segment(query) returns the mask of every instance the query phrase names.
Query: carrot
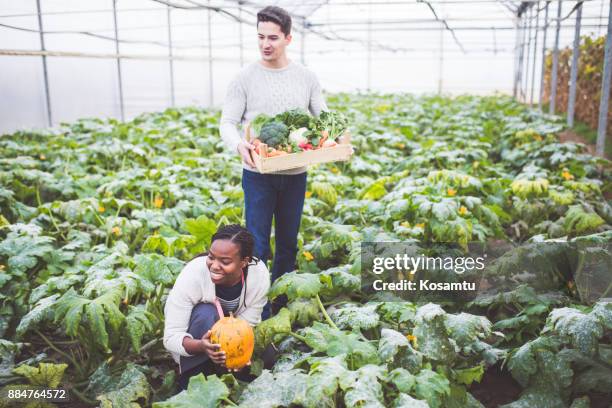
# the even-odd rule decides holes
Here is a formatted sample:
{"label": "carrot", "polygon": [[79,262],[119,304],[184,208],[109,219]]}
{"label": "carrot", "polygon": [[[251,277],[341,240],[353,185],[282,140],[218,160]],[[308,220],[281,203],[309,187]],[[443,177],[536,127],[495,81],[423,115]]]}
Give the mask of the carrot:
{"label": "carrot", "polygon": [[325,142],[328,138],[329,137],[329,133],[327,130],[323,130],[322,132],[321,130],[322,137],[319,142],[317,146],[317,148],[318,148],[322,147]]}
{"label": "carrot", "polygon": [[272,151],[268,153],[268,157],[272,157],[285,155],[288,154],[287,152],[275,149],[272,150]]}

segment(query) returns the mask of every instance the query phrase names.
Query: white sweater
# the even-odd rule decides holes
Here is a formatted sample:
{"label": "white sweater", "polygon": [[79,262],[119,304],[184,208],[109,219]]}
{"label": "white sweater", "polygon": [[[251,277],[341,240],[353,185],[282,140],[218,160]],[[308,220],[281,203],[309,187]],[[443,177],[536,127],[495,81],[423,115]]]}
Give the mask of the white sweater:
{"label": "white sweater", "polygon": [[[266,114],[272,116],[287,110],[298,108],[310,112],[313,116],[318,116],[322,110],[327,110],[320,85],[315,74],[303,65],[290,61],[286,67],[278,69],[264,67],[260,62],[255,62],[242,69],[229,85],[223,108],[220,124],[220,134],[225,144],[230,151],[236,153],[238,145],[242,138],[237,128],[237,124],[244,124],[251,121],[259,114]],[[281,171],[277,174],[299,174],[306,171],[306,167]],[[251,171],[258,172],[256,168],[249,167],[243,162],[243,167]]]}
{"label": "white sweater", "polygon": [[[214,303],[216,297],[214,284],[211,279],[206,262],[207,257],[203,256],[195,259],[186,264],[178,276],[166,302],[165,309],[165,322],[163,343],[166,349],[171,353],[174,360],[179,364],[180,356],[192,356],[187,353],[182,344],[184,337],[193,337],[187,331],[193,307],[199,303]],[[264,263],[260,261],[255,266],[249,266],[248,274],[245,281],[240,298],[240,303],[235,315],[244,319],[253,327],[261,321],[261,315],[263,308],[267,301],[267,295],[270,285],[269,271]]]}

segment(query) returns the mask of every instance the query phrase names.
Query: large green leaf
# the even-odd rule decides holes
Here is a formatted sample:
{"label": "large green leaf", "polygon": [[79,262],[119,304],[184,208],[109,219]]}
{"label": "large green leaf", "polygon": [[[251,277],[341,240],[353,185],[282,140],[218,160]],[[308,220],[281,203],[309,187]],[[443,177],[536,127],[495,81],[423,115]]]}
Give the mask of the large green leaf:
{"label": "large green leaf", "polygon": [[21,276],[30,269],[37,265],[39,259],[55,250],[51,244],[54,242],[54,238],[43,236],[20,236],[12,231],[0,244],[0,255],[7,257],[8,261],[7,263],[10,273],[16,276]]}
{"label": "large green leaf", "polygon": [[288,309],[283,308],[274,316],[260,323],[255,329],[255,344],[256,350],[261,351],[265,349],[268,345],[274,341],[275,336],[281,334],[282,336],[291,332],[291,315]]}
{"label": "large green leaf", "polygon": [[527,407],[529,403],[535,406],[566,407],[568,403],[574,373],[572,369],[572,354],[557,353],[558,345],[553,339],[540,337],[522,346],[509,358],[508,366],[514,378],[526,388],[519,399],[507,407],[515,408]]}
{"label": "large green leaf", "polygon": [[216,376],[210,376],[206,378],[203,374],[199,374],[190,378],[187,390],[184,391],[163,402],[155,402],[153,405],[154,408],[191,408],[195,407],[208,408],[215,408],[221,405],[222,401],[229,396],[229,391],[226,385]]}
{"label": "large green leaf", "polygon": [[449,338],[449,331],[446,325],[448,316],[440,306],[430,303],[419,308],[416,315],[416,322],[414,332],[419,345],[418,350],[427,358],[448,364],[452,364],[456,356],[455,346],[451,342]]}
{"label": "large green leaf", "polygon": [[585,354],[592,356],[597,353],[598,347],[598,341],[604,334],[604,327],[609,327],[612,320],[612,302],[605,305],[599,304],[597,308],[588,314],[583,313],[576,309],[568,308],[555,309],[550,313],[544,332],[552,331],[556,332],[565,339],[568,339],[571,344]]}
{"label": "large green leaf", "polygon": [[268,370],[264,370],[261,376],[248,385],[242,394],[239,401],[241,407],[268,407],[272,408],[281,407],[286,407],[292,404],[299,404],[303,401],[309,401],[309,397],[305,393],[307,388],[308,376],[300,370],[292,370],[280,373],[271,374]]}
{"label": "large green leaf", "polygon": [[396,368],[389,372],[386,378],[386,381],[393,384],[397,388],[399,392],[407,394],[412,391],[416,383],[416,379],[414,375],[407,370],[400,367],[401,368]]}
{"label": "large green leaf", "polygon": [[331,312],[330,317],[340,329],[353,330],[365,330],[372,329],[378,326],[379,322],[379,317],[376,311],[377,304],[370,304],[361,306],[356,304],[346,304]]}
{"label": "large green leaf", "polygon": [[138,281],[144,292],[149,293],[153,292],[157,284],[171,285],[184,265],[182,261],[172,257],[167,257],[157,254],[139,254],[134,257],[135,268],[134,273],[144,279]]}
{"label": "large green leaf", "polygon": [[298,324],[304,327],[305,326],[318,319],[320,310],[318,305],[315,299],[302,299],[298,298],[289,303],[288,308],[290,315],[291,322],[294,324]]}
{"label": "large green leaf", "polygon": [[331,280],[328,276],[306,273],[291,272],[283,275],[274,282],[268,294],[270,299],[274,299],[283,294],[287,296],[289,300],[300,298],[310,298],[319,294],[324,284],[330,286],[331,286]]}
{"label": "large green leaf", "polygon": [[131,306],[125,320],[128,334],[133,348],[136,353],[140,352],[141,343],[144,335],[152,331],[154,326],[155,316],[146,310],[146,306],[141,304],[136,306]]}
{"label": "large green leaf", "polygon": [[323,352],[332,357],[346,353],[350,368],[355,369],[369,363],[376,364],[378,360],[376,348],[361,335],[353,332],[349,333],[335,329],[326,324],[315,322],[312,326],[302,329],[301,332],[305,339],[307,345],[319,352]]}
{"label": "large green leaf", "polygon": [[449,337],[453,339],[462,350],[463,352],[468,353],[474,351],[475,343],[478,343],[480,339],[486,339],[491,333],[491,322],[485,317],[473,315],[465,313],[461,313],[457,315],[447,314],[446,326],[449,333]]}
{"label": "large green leaf", "polygon": [[400,393],[398,397],[395,402],[394,408],[430,408],[426,401],[417,400],[408,395],[404,393]]}
{"label": "large green leaf", "polygon": [[62,364],[40,363],[38,367],[34,367],[26,365],[22,365],[14,369],[13,372],[22,376],[26,377],[30,384],[33,385],[51,388],[57,388],[61,383],[63,378],[64,372],[68,366],[67,364]]}
{"label": "large green leaf", "polygon": [[330,407],[335,407],[335,398],[339,388],[341,379],[349,374],[347,368],[344,356],[335,356],[337,357],[326,358],[318,361],[312,364],[308,376],[306,392],[307,400],[303,401],[304,405],[309,408]]}
{"label": "large green leaf", "polygon": [[415,394],[418,399],[426,400],[431,408],[437,408],[441,407],[444,396],[450,395],[450,383],[444,376],[428,369],[423,369],[415,376]]}
{"label": "large green leaf", "polygon": [[353,407],[384,408],[384,398],[382,385],[379,380],[385,380],[387,373],[385,367],[369,364],[360,368],[356,371],[350,372],[346,376],[341,378],[340,383],[341,387],[345,391],[344,400],[347,407]]}
{"label": "large green leaf", "polygon": [[203,214],[196,219],[186,219],[184,222],[184,227],[196,240],[195,248],[191,249],[197,253],[202,252],[210,246],[212,235],[217,231],[217,223]]}
{"label": "large green leaf", "polygon": [[60,294],[55,294],[48,297],[41,299],[32,310],[31,310],[24,316],[22,318],[16,329],[16,337],[20,338],[29,330],[46,320],[52,320],[53,316],[53,307]]}
{"label": "large green leaf", "polygon": [[102,394],[95,398],[100,401],[100,408],[131,407],[135,408],[148,403],[151,391],[150,386],[146,377],[134,364],[128,363],[127,367],[123,371],[113,389],[107,390]]}
{"label": "large green leaf", "polygon": [[381,332],[381,336],[378,348],[378,354],[382,362],[387,364],[391,367],[402,367],[413,373],[418,372],[421,367],[422,361],[422,356],[413,349],[407,337],[394,330],[383,328]]}
{"label": "large green leaf", "polygon": [[125,318],[118,306],[121,298],[121,293],[116,291],[110,291],[92,300],[79,295],[72,288],[60,298],[59,298],[55,306],[55,321],[63,321],[66,332],[69,336],[77,336],[79,327],[87,327],[92,332],[94,341],[104,349],[108,351],[108,331],[106,327],[107,322],[117,333]]}

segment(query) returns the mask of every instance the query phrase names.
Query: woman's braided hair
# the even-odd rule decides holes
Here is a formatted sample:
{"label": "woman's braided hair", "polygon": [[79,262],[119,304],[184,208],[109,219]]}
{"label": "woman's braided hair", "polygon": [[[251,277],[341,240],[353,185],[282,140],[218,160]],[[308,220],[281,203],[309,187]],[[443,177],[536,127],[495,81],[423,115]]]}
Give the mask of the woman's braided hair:
{"label": "woman's braided hair", "polygon": [[232,224],[220,227],[212,237],[211,240],[211,244],[216,240],[227,240],[239,246],[241,258],[249,258],[249,262],[253,259],[254,243],[254,239],[251,233],[245,228],[237,224]]}
{"label": "woman's braided hair", "polygon": [[[248,258],[250,263],[243,269],[243,277],[245,286],[244,291],[246,294],[247,286],[246,276],[248,275],[249,266],[253,262],[258,263],[259,259],[253,255],[254,249],[254,238],[248,230],[240,225],[236,224],[231,224],[219,228],[211,239],[211,245],[216,240],[227,240],[239,246],[241,259]],[[246,308],[246,295],[243,299],[243,304]],[[208,255],[206,253],[202,255]]]}

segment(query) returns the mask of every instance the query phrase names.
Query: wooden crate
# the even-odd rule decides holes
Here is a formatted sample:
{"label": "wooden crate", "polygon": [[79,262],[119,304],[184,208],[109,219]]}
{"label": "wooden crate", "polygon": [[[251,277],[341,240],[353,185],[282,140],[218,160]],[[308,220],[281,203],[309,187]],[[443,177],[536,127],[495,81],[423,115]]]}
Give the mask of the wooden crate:
{"label": "wooden crate", "polygon": [[[251,154],[254,162],[260,173],[269,173],[301,167],[322,163],[341,161],[348,161],[353,153],[353,148],[350,142],[350,134],[347,130],[338,140],[337,146],[286,154],[281,156],[266,157],[267,148],[267,144],[260,144],[261,149],[264,153],[261,155],[252,150]],[[247,125],[246,132],[246,140],[250,142],[250,126]]]}

